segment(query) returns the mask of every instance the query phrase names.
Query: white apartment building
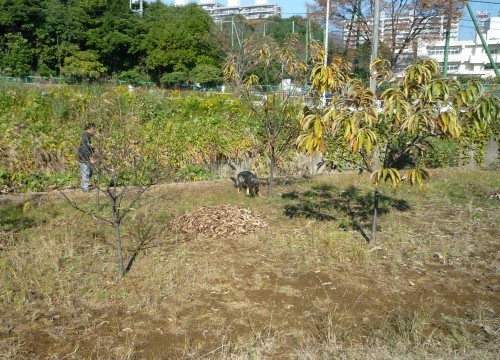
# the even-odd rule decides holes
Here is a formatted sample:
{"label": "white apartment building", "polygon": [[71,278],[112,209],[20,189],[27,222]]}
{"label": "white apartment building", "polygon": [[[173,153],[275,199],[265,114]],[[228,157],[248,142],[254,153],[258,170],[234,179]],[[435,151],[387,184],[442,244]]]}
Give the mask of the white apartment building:
{"label": "white apartment building", "polygon": [[[215,22],[223,21],[225,19],[229,19],[233,16],[237,15],[241,15],[250,20],[266,18],[273,16],[281,16],[281,7],[276,4],[272,4],[268,3],[268,0],[255,0],[255,4],[249,5],[241,5],[241,0],[227,0],[227,5],[224,5],[214,0],[199,0],[198,5],[201,7],[211,15]],[[175,5],[177,6],[186,5],[189,0],[175,0]]]}
{"label": "white apartment building", "polygon": [[[411,12],[407,14],[393,17],[382,11],[380,15],[379,32],[379,41],[389,47],[395,52],[399,52],[402,47],[403,50],[399,56],[395,71],[398,74],[402,74],[405,68],[417,58],[419,44],[424,41],[431,42],[444,40],[446,36],[447,20],[445,16],[438,16],[427,18],[423,18]],[[350,48],[354,48],[357,44],[363,43],[371,38],[371,32],[373,28],[373,17],[369,17],[363,20],[346,21],[344,24],[343,35],[343,40],[345,45]],[[451,21],[450,28],[450,38],[455,40],[458,38],[459,20],[458,18]],[[409,44],[406,43],[410,34],[418,33]]]}
{"label": "white apartment building", "polygon": [[[448,75],[453,76],[466,75],[470,76],[489,77],[494,77],[495,73],[486,52],[477,33],[474,40],[450,40],[448,55],[448,67],[447,71]],[[477,18],[484,38],[492,55],[492,57],[498,67],[500,67],[500,16],[496,17],[492,17],[488,14],[478,14]],[[418,56],[432,58],[439,62],[441,70],[444,64],[445,40],[434,42],[423,42],[418,45]]]}
{"label": "white apartment building", "polygon": [[[394,37],[396,47],[403,44],[410,31],[419,31],[417,38],[425,38],[435,40],[441,40],[445,39],[446,33],[446,19],[443,15],[426,19],[422,19],[412,13],[394,18],[389,16],[383,11],[380,13],[379,32],[379,41],[388,44],[392,43]],[[373,28],[373,17],[368,17],[363,21],[357,20],[344,22],[343,37],[345,43],[352,47],[357,43],[362,43],[368,40],[367,36],[371,36],[371,31]],[[451,22],[450,36],[453,40],[458,38],[459,18]],[[406,49],[411,52],[411,46]],[[418,28],[415,24],[419,24]]]}
{"label": "white apartment building", "polygon": [[[483,77],[483,78],[495,76],[494,71],[478,34],[474,40],[458,40],[459,18],[451,23],[447,73],[451,76],[467,75]],[[444,62],[446,31],[446,18],[441,16],[430,19],[426,24],[412,46],[408,46],[403,52],[398,65],[395,70],[397,76],[401,75],[408,64],[418,57],[427,57],[432,58],[439,62],[442,70]],[[496,64],[500,68],[500,16],[493,17],[488,13],[477,13],[477,18],[481,31]],[[402,44],[415,18],[412,14],[398,18],[396,23],[389,17],[381,13],[379,29],[379,38],[381,42],[388,43],[392,40],[392,33],[395,29],[397,43]],[[346,22],[343,33],[345,43],[351,47],[355,46],[356,40],[361,43],[367,40],[362,36],[357,37],[357,29],[362,34],[373,27],[373,18],[368,18],[364,24],[355,22],[351,24]]]}

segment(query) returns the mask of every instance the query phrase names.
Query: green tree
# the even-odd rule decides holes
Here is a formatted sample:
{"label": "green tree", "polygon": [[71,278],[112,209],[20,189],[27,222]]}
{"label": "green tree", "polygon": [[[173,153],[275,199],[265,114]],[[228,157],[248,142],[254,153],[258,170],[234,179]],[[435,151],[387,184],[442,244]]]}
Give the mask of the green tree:
{"label": "green tree", "polygon": [[144,57],[144,52],[140,50],[140,45],[146,25],[142,17],[137,14],[131,13],[128,6],[128,2],[118,2],[112,4],[99,20],[97,26],[88,30],[87,35],[88,39],[86,45],[98,51],[100,60],[110,73],[119,74],[124,71],[129,71],[138,65]]}
{"label": "green tree", "polygon": [[[146,2],[143,17],[130,11],[128,1],[120,0],[15,0],[3,0],[0,15],[0,45],[2,52],[10,55],[8,68],[13,69],[12,64],[16,63],[15,73],[38,73],[46,75],[62,74],[80,78],[96,78],[97,74],[120,77],[122,73],[126,77],[154,79],[157,83],[164,74],[180,70],[188,73],[198,65],[208,65],[220,67],[220,56],[214,24],[211,17],[202,9],[194,4],[183,7],[168,6],[158,1],[154,3]],[[16,42],[15,47],[11,37],[19,34],[23,38],[32,50],[32,58],[26,62],[30,68],[19,70],[20,55],[12,51],[19,49],[24,43]],[[76,65],[85,65],[79,72]]]}
{"label": "green tree", "polygon": [[22,34],[19,33],[15,34],[8,34],[3,38],[5,42],[4,44],[0,44],[0,54],[2,55],[0,59],[0,73],[13,76],[24,76],[29,75],[31,67],[32,55],[32,50],[29,45],[27,39],[23,38]]}
{"label": "green tree", "polygon": [[202,56],[214,59],[218,59],[218,47],[214,37],[211,33],[214,29],[213,19],[202,9],[194,4],[181,7],[167,6],[159,2],[150,5],[144,15],[144,20],[147,25],[147,31],[141,43],[141,48],[145,53],[145,62],[147,67],[156,81],[160,79],[164,74],[176,71],[184,71],[188,72],[197,65],[197,59]]}
{"label": "green tree", "polygon": [[323,67],[323,54],[320,53],[317,64],[312,73],[313,87],[321,94],[325,89],[334,95],[331,104],[324,108],[305,108],[301,114],[303,133],[299,138],[299,145],[309,152],[319,151],[328,155],[333,162],[349,160],[354,166],[368,170],[376,187],[371,243],[376,241],[377,204],[379,193],[379,184],[389,182],[396,188],[401,181],[422,187],[429,174],[424,164],[432,138],[453,139],[469,144],[477,143],[483,137],[478,134],[490,134],[493,123],[498,123],[498,97],[491,93],[485,94],[480,84],[470,83],[464,87],[454,80],[441,78],[437,61],[425,59],[413,64],[402,79],[396,81],[390,71],[390,63],[379,58],[372,65],[380,83],[386,82],[387,88],[381,95],[382,106],[377,108],[375,95],[359,81],[350,77],[348,64],[337,56],[327,67]]}
{"label": "green tree", "polygon": [[219,84],[223,81],[221,69],[217,66],[204,64],[200,64],[195,67],[191,71],[189,75],[189,80],[193,83],[199,83],[202,85],[210,86],[214,86]]}
{"label": "green tree", "polygon": [[186,83],[188,79],[188,74],[184,71],[176,71],[168,73],[167,73],[163,75],[160,79],[160,83],[163,85],[168,87],[173,86],[177,84],[178,85]]}
{"label": "green tree", "polygon": [[35,70],[40,69],[48,69],[44,72],[55,74],[59,74],[65,57],[69,55],[67,49],[80,49],[83,42],[89,21],[89,17],[83,9],[73,4],[67,3],[57,0],[46,0],[41,3],[41,13],[43,17],[43,21],[36,29],[36,44],[35,51],[37,62],[34,66]]}
{"label": "green tree", "polygon": [[133,69],[120,72],[118,75],[119,80],[123,81],[127,81],[131,83],[135,84],[143,82],[150,82],[151,80],[150,76],[149,75],[146,71],[145,67],[139,65],[133,68]]}
{"label": "green tree", "polygon": [[98,78],[106,72],[106,68],[99,62],[97,53],[94,51],[80,51],[66,58],[65,58],[63,67],[61,69],[61,75],[68,76],[76,79],[83,80],[94,80]]}
{"label": "green tree", "polygon": [[34,35],[35,30],[43,20],[41,9],[41,2],[36,0],[2,0],[0,3],[1,7],[0,16],[0,38],[8,34],[22,33],[23,38],[27,39],[29,43],[34,43],[36,39]]}

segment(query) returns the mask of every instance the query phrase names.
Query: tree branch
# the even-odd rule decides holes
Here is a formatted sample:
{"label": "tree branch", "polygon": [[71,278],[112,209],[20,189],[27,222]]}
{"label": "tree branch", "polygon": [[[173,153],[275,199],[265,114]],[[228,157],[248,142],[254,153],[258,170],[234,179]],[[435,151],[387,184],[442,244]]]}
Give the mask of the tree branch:
{"label": "tree branch", "polygon": [[66,195],[64,192],[59,189],[57,189],[58,191],[72,207],[76,209],[76,210],[85,214],[93,217],[111,225],[113,225],[113,221],[110,221],[110,220],[98,215],[94,213],[83,209]]}

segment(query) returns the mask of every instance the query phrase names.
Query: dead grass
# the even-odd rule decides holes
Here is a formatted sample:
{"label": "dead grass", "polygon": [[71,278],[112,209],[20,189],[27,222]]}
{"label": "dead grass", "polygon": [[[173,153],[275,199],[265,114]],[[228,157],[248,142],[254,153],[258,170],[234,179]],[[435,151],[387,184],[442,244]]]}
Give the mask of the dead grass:
{"label": "dead grass", "polygon": [[[456,169],[436,171],[423,194],[415,189],[383,189],[377,248],[369,249],[365,237],[370,225],[371,187],[366,177],[348,174],[315,177],[276,186],[274,199],[238,197],[229,180],[181,185],[161,185],[148,192],[142,205],[124,221],[124,248],[129,271],[123,280],[116,280],[117,263],[112,229],[95,219],[77,212],[54,193],[26,202],[4,201],[0,204],[0,358],[78,358],[155,359],[166,358],[205,359],[368,359],[454,359],[473,358],[496,359],[499,346],[499,202],[484,196],[500,187],[498,171]],[[185,234],[173,231],[170,222],[204,207],[247,209],[268,226],[224,236],[205,236],[192,232]],[[94,195],[67,192],[78,203],[94,207]],[[217,225],[217,215],[199,218],[206,226]]]}

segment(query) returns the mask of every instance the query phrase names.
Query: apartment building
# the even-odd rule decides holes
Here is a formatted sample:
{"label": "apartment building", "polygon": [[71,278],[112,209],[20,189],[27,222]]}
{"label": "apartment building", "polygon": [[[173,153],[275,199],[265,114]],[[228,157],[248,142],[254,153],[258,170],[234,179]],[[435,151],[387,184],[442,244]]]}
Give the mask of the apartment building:
{"label": "apartment building", "polygon": [[[395,53],[402,51],[398,58],[395,71],[402,72],[410,63],[414,62],[418,55],[419,44],[423,42],[430,42],[443,41],[446,37],[447,20],[445,16],[439,16],[424,18],[410,11],[407,15],[393,16],[388,16],[383,10],[380,15],[379,30],[379,41],[384,44]],[[368,18],[356,19],[344,22],[343,37],[344,44],[349,48],[353,48],[358,44],[363,43],[371,38],[373,26],[373,16]],[[458,40],[459,20],[458,18],[451,21],[450,28],[450,39]]]}
{"label": "apartment building", "polygon": [[[435,40],[441,40],[445,39],[446,33],[446,20],[445,16],[439,16],[423,19],[411,12],[406,15],[395,17],[389,17],[383,10],[380,15],[379,32],[379,40],[385,44],[389,44],[395,41],[396,45],[402,44],[410,32],[420,31],[417,38],[425,38]],[[366,37],[371,37],[371,31],[373,28],[373,16],[368,18],[351,21],[346,21],[344,24],[343,35],[344,43],[352,47],[357,43],[362,43],[369,39]],[[459,19],[456,19],[451,22],[450,36],[453,40],[458,38]]]}
{"label": "apartment building", "polygon": [[[279,5],[270,3],[266,0],[255,0],[255,4],[247,5],[241,5],[241,0],[227,0],[227,5],[222,4],[217,1],[211,0],[199,0],[198,5],[201,7],[211,15],[215,22],[219,22],[237,15],[241,15],[250,20],[266,18],[273,16],[281,16],[281,8]],[[187,4],[189,0],[175,0],[175,5],[178,6]]]}
{"label": "apartment building", "polygon": [[[477,34],[474,40],[462,40],[452,39],[449,44],[447,73],[451,76],[477,76],[485,78],[496,76],[479,36]],[[486,13],[479,13],[477,17],[480,27],[493,59],[498,67],[500,67],[500,16],[494,17]],[[445,40],[433,42],[421,42],[418,47],[418,57],[431,57],[439,62],[441,69],[443,68],[445,51]]]}
{"label": "apartment building", "polygon": [[[451,23],[447,73],[451,76],[477,76],[485,78],[496,75],[478,34],[473,40],[458,40],[459,24],[459,18]],[[444,63],[446,32],[446,20],[444,16],[439,16],[427,20],[418,37],[403,52],[395,69],[396,75],[401,75],[408,64],[412,63],[416,58],[427,57],[432,58],[439,62],[441,69]],[[403,43],[411,28],[420,20],[412,14],[400,17],[396,21],[385,14],[381,13],[379,29],[379,40],[387,45],[394,39],[396,44],[395,51],[399,50],[397,45]],[[485,12],[480,12],[476,15],[481,31],[496,64],[500,68],[500,12],[496,18]],[[362,34],[369,34],[373,26],[373,18],[369,18],[364,22],[358,21],[346,22],[343,32],[345,44],[353,48],[357,42],[361,43],[367,40]]]}

